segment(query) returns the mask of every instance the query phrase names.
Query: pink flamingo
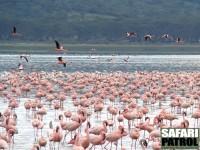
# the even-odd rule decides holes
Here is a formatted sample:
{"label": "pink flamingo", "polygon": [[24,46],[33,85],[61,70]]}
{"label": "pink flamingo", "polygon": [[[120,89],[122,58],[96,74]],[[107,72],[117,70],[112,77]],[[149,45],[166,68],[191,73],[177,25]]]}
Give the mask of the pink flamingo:
{"label": "pink flamingo", "polygon": [[[197,127],[199,123],[198,122],[198,121],[200,117],[200,110],[195,111],[192,115],[191,118],[195,118],[193,119],[197,120]],[[194,122],[194,128],[195,126],[195,120]]]}
{"label": "pink flamingo", "polygon": [[101,131],[99,135],[94,135],[90,136],[90,143],[93,145],[88,149],[91,150],[94,145],[94,150],[96,145],[101,145],[102,149],[103,149],[102,145],[106,142],[106,135],[104,131]]}
{"label": "pink flamingo", "polygon": [[40,136],[38,140],[38,142],[40,146],[41,147],[45,147],[46,150],[46,148],[47,140],[42,136]]}
{"label": "pink flamingo", "polygon": [[[85,129],[86,136],[79,136],[79,138],[78,143],[85,149],[87,149],[90,144],[90,138],[88,128],[90,128],[90,124],[88,121],[87,126]],[[68,144],[74,144],[76,138],[72,139]],[[76,137],[76,135],[74,136]]]}
{"label": "pink flamingo", "polygon": [[136,143],[140,135],[139,131],[140,130],[137,129],[133,130],[130,134],[131,140],[132,138],[131,148],[132,150],[133,144],[133,140],[135,139],[136,140],[135,143],[135,150],[136,148]]}
{"label": "pink flamingo", "polygon": [[57,131],[53,132],[52,136],[52,140],[54,143],[54,150],[55,148],[55,143],[58,142],[58,148],[59,150],[59,145],[63,137],[62,133],[60,131],[59,125],[58,127],[57,125],[56,130]]}
{"label": "pink flamingo", "polygon": [[82,146],[81,145],[80,143],[79,145],[79,138],[78,133],[75,133],[75,142],[73,146],[73,150],[84,150],[86,149]]}
{"label": "pink flamingo", "polygon": [[102,132],[100,131],[105,131],[103,132],[107,133],[107,126],[108,124],[106,120],[105,119],[102,123],[102,125],[97,125],[94,127],[90,129],[89,128],[89,133],[93,134],[98,135]]}
{"label": "pink flamingo", "polygon": [[7,147],[9,147],[7,142],[5,140],[1,139],[0,140],[0,149],[4,149],[2,150],[7,149],[9,148]]}
{"label": "pink flamingo", "polygon": [[106,147],[111,141],[111,145],[110,150],[112,150],[112,144],[113,142],[117,142],[116,146],[116,150],[117,150],[118,144],[118,140],[124,135],[122,135],[124,132],[124,128],[121,128],[120,132],[115,132],[115,131],[111,133],[106,136],[106,139],[108,142],[105,146],[104,148],[106,148]]}
{"label": "pink flamingo", "polygon": [[69,122],[65,125],[66,126],[62,128],[68,131],[65,135],[64,138],[64,142],[65,140],[65,139],[68,133],[71,132],[71,139],[72,137],[72,132],[79,128],[81,126],[82,122],[80,118],[79,117],[78,121],[75,121]]}

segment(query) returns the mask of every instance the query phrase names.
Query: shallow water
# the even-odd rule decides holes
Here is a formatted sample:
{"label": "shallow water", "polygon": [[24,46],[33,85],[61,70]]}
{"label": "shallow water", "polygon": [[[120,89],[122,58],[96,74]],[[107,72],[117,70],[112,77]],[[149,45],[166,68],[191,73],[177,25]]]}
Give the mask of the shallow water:
{"label": "shallow water", "polygon": [[[175,72],[184,71],[189,72],[198,71],[200,68],[200,56],[198,55],[144,55],[129,56],[128,62],[123,61],[128,57],[127,55],[119,56],[110,56],[106,55],[94,56],[90,57],[85,55],[63,55],[63,60],[68,61],[73,63],[68,64],[66,68],[59,64],[57,64],[57,57],[61,55],[30,55],[29,62],[19,58],[19,55],[0,55],[0,72],[7,71],[17,68],[19,63],[23,64],[26,72],[30,72],[33,68],[38,71],[42,71],[51,72],[54,70],[65,72],[70,74],[77,71],[92,72],[98,71],[99,72],[114,72],[119,71],[123,72],[146,71],[150,72],[156,70],[162,72]],[[17,126],[19,133],[15,137],[15,144],[10,144],[10,149],[19,150],[30,149],[35,142],[34,131],[31,122],[33,118],[26,118],[26,112],[23,105],[27,98],[22,97],[20,101],[20,106],[16,110],[18,117],[18,121]],[[48,110],[47,115],[45,115],[43,120],[44,124],[42,135],[47,138],[47,133],[49,121],[53,121],[54,128],[60,122],[57,120],[55,120],[54,113],[55,115],[54,109],[48,107],[48,105],[44,105],[44,108]],[[68,96],[64,104],[64,110],[59,110],[58,114],[60,114],[67,110],[72,110],[75,114],[76,110],[73,105],[70,97]],[[122,147],[130,150],[131,140],[128,136],[123,138],[123,143]],[[156,104],[154,109],[153,109],[147,114],[151,118],[155,117],[160,111],[158,108],[158,104]],[[167,96],[165,101],[162,103],[163,107],[170,111],[169,104],[171,100]],[[92,127],[102,122],[92,115],[91,122]],[[65,143],[65,145],[60,145],[60,150],[71,149],[73,147]],[[0,102],[0,110],[3,111],[8,104],[2,100]],[[190,127],[194,127],[194,120],[190,118],[191,114],[190,113],[185,117],[190,120]],[[107,114],[106,106],[102,112],[102,120],[106,119]],[[35,99],[35,93],[30,93],[28,97],[31,99]],[[114,104],[120,109],[126,107],[119,103]],[[174,120],[173,124],[179,123],[181,120]],[[68,134],[66,141],[70,141],[70,134]],[[146,149],[151,149],[151,141]],[[137,149],[141,149],[141,147],[137,142]],[[112,58],[113,62],[108,62],[107,59],[109,59]],[[127,127],[127,122],[125,119],[124,126]],[[120,141],[119,143],[118,149],[121,149]],[[96,149],[101,149],[101,147],[97,145]],[[139,99],[139,106],[142,106],[142,104]],[[110,150],[110,145],[106,147]],[[49,145],[47,144],[47,149],[49,149]],[[181,119],[182,115],[178,114]],[[1,132],[5,132],[3,128]],[[143,132],[141,132],[141,136],[143,136]],[[113,145],[113,149],[115,149],[115,145]],[[108,99],[107,101],[106,105],[108,104]],[[85,124],[82,126],[85,127]],[[115,125],[118,126],[119,124]]]}

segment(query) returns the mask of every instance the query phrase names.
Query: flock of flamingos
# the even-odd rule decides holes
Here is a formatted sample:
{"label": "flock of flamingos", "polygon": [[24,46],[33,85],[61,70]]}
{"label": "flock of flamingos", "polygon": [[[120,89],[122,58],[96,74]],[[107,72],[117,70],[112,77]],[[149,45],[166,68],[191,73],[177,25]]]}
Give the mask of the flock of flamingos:
{"label": "flock of flamingos", "polygon": [[[199,123],[200,113],[200,72],[160,72],[156,71],[148,72],[147,71],[130,73],[116,72],[109,73],[95,72],[91,73],[83,72],[68,73],[55,71],[51,72],[37,72],[34,70],[28,74],[23,68],[16,71],[5,71],[1,73],[0,94],[2,103],[6,108],[0,112],[0,125],[1,129],[0,138],[0,149],[9,149],[12,145],[16,145],[16,134],[20,134],[20,129],[18,132],[18,123],[19,121],[17,111],[20,105],[24,106],[22,117],[27,119],[29,124],[32,126],[34,132],[30,133],[30,140],[35,140],[31,147],[27,147],[23,149],[37,150],[44,149],[65,149],[82,150],[86,149],[90,150],[95,148],[100,149],[143,150],[148,149],[161,150],[160,132],[160,128],[177,128],[200,127]],[[55,111],[51,117],[50,121],[46,123],[46,117],[52,109]],[[63,47],[55,40],[57,51],[63,51]],[[14,26],[12,36],[21,36],[21,34],[16,33],[16,29]],[[59,57],[57,62],[66,66],[65,62]],[[135,36],[135,33],[127,33],[127,36]],[[28,63],[26,56],[20,56],[25,58]],[[180,42],[179,38],[176,42]],[[171,38],[166,35],[166,38]],[[147,37],[147,40],[152,38]]]}
{"label": "flock of flamingos", "polygon": [[[34,140],[32,147],[24,149],[38,150],[46,148],[51,149],[72,149],[76,150],[93,149],[114,149],[119,150],[146,149],[161,150],[160,132],[160,128],[177,128],[199,127],[200,109],[199,98],[200,100],[200,72],[168,72],[157,72],[159,71],[125,73],[121,72],[105,73],[98,72],[88,73],[84,72],[66,73],[55,71],[50,73],[45,71],[27,73],[24,71],[6,71],[2,73],[0,87],[1,99],[6,109],[1,110],[0,117],[1,134],[0,135],[0,149],[7,149],[15,144],[15,135],[20,133],[20,129],[18,132],[18,117],[17,110],[20,104],[24,105],[23,114],[23,118],[27,118],[34,129],[34,132],[30,133],[30,140]],[[44,123],[47,115],[53,109],[55,112],[48,123]]]}

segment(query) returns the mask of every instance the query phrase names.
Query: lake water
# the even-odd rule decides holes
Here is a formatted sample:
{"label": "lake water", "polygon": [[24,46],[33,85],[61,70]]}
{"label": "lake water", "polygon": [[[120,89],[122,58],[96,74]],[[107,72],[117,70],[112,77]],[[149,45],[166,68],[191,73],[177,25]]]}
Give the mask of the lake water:
{"label": "lake water", "polygon": [[[12,69],[17,67],[19,63],[23,64],[26,69],[34,68],[38,71],[45,71],[50,72],[54,70],[62,71],[70,73],[78,71],[91,72],[98,71],[102,72],[104,71],[111,72],[120,71],[124,72],[145,71],[143,70],[150,71],[155,70],[168,72],[183,71],[194,71],[199,70],[200,66],[200,55],[137,55],[133,56],[121,55],[116,56],[104,55],[97,55],[89,57],[88,55],[30,55],[28,64],[24,58],[20,59],[20,55],[0,55],[0,71],[4,71]],[[61,65],[57,65],[57,57],[62,56],[64,61],[73,62],[65,68]],[[124,59],[127,59],[129,56],[128,62],[125,62]],[[107,61],[108,59],[112,59],[112,61]]]}
{"label": "lake water", "polygon": [[[24,58],[20,59],[20,55],[10,55],[5,54],[0,56],[0,74],[5,71],[9,71],[17,68],[19,63],[23,64],[26,73],[30,72],[34,69],[39,72],[43,71],[51,73],[53,70],[60,71],[64,73],[70,74],[74,73],[78,71],[89,72],[99,72],[108,73],[120,71],[123,72],[128,72],[132,73],[136,71],[146,71],[151,72],[155,70],[162,72],[192,72],[200,70],[200,55],[137,55],[133,56],[123,55],[112,56],[108,55],[94,55],[90,56],[86,55],[56,55],[39,55],[33,54],[28,57],[29,62],[26,62]],[[27,98],[22,97],[19,107],[15,110],[18,116],[18,120],[17,127],[20,133],[15,136],[15,144],[10,146],[10,149],[19,150],[26,150],[30,149],[35,142],[35,139],[33,134],[34,132],[31,122],[32,118],[31,119],[27,119],[25,114],[25,110],[23,105]],[[48,124],[52,119],[54,127],[60,122],[54,120],[54,110],[50,109],[48,105],[44,105],[44,108],[48,110],[48,113],[44,117],[43,123],[44,122],[43,134],[46,138],[48,128]],[[64,104],[64,110],[59,110],[59,114],[60,114],[67,110],[72,110],[73,114],[77,111],[73,106],[71,98],[67,96],[67,99]],[[123,139],[123,147],[129,150],[131,141],[128,136]],[[61,64],[57,64],[57,57],[62,56],[64,61],[72,62],[65,67]],[[0,108],[1,112],[6,109],[7,104],[2,99],[0,102]],[[170,111],[169,103],[170,103],[169,97],[167,97],[165,103],[163,103],[164,108]],[[92,116],[91,120],[92,128],[96,124],[100,124],[100,121],[96,120],[95,116]],[[148,114],[151,118],[158,114],[159,109],[154,109]],[[60,150],[72,149],[72,146],[65,144],[64,146],[60,144]],[[102,112],[102,120],[106,119],[106,108]],[[194,120],[190,118],[191,114],[187,116],[191,121],[190,127],[194,126],[193,122]],[[29,98],[31,99],[35,99],[35,93],[30,93]],[[120,110],[124,107],[119,104],[115,104]],[[141,149],[141,145],[137,144],[137,149]],[[67,141],[71,140],[70,139],[70,133],[67,137]],[[151,141],[147,149],[151,149]],[[97,145],[96,149],[101,149],[101,147]],[[142,106],[142,103],[139,102],[138,106]],[[118,149],[122,149],[120,143]],[[128,58],[128,62],[123,60]],[[158,108],[158,103],[154,106]],[[125,126],[127,126],[127,121],[125,121]],[[46,149],[49,149],[48,143]],[[178,119],[175,123],[180,122]],[[1,132],[4,132],[3,128]],[[115,147],[113,144],[113,150]],[[107,148],[110,149],[109,145]],[[180,117],[182,115],[177,115]]]}

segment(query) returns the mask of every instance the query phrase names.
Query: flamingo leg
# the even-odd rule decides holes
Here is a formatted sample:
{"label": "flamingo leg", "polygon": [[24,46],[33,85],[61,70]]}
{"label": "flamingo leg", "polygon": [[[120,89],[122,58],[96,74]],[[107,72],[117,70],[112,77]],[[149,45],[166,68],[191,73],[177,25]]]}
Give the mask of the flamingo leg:
{"label": "flamingo leg", "polygon": [[91,150],[92,149],[94,145],[93,145],[88,149]]}
{"label": "flamingo leg", "polygon": [[133,139],[132,138],[131,146],[131,150],[132,150],[133,143]]}
{"label": "flamingo leg", "polygon": [[135,145],[135,150],[136,148],[136,144],[137,140],[136,138]]}
{"label": "flamingo leg", "polygon": [[[106,148],[106,146],[111,142],[109,142],[103,147]],[[112,144],[111,143],[111,145],[112,145]]]}

